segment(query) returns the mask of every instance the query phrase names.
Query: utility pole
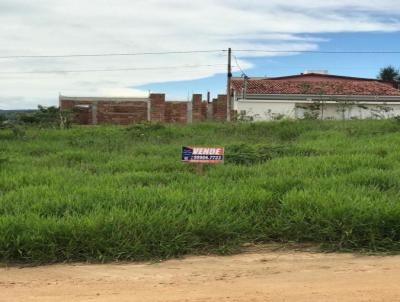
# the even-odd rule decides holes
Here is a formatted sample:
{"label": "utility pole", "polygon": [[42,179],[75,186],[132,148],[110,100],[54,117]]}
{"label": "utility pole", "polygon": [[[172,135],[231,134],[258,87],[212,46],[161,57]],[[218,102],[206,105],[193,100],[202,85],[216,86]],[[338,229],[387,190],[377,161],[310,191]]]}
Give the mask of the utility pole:
{"label": "utility pole", "polygon": [[228,61],[227,80],[227,121],[231,121],[231,112],[232,108],[231,97],[231,87],[232,69],[231,62],[232,52],[230,47],[228,50]]}

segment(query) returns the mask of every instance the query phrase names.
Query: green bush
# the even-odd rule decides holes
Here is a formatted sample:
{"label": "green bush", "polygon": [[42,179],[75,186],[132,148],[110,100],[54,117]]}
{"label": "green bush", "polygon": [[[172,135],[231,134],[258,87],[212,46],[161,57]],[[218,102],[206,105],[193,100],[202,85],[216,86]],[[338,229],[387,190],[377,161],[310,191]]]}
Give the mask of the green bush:
{"label": "green bush", "polygon": [[72,118],[73,112],[68,110],[61,110],[60,108],[52,106],[50,107],[46,107],[39,105],[37,111],[24,113],[19,113],[17,116],[17,120],[21,123],[31,125],[38,125],[42,127],[63,128],[70,128],[72,123]]}
{"label": "green bush", "polygon": [[289,145],[280,145],[275,146],[242,144],[238,144],[226,147],[226,163],[241,164],[248,165],[261,163],[275,158],[289,156],[315,156],[319,154],[318,151],[312,149],[306,148],[300,148],[295,146]]}

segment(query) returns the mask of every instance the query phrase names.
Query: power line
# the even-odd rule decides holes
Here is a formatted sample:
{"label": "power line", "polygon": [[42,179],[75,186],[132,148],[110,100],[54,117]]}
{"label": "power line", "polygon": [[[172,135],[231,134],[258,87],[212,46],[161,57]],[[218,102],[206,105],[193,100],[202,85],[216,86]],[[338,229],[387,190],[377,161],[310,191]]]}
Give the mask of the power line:
{"label": "power line", "polygon": [[[67,54],[53,55],[49,54],[41,55],[20,55],[4,56],[0,56],[0,59],[15,59],[36,58],[38,59],[43,58],[67,58],[90,57],[107,57],[130,56],[162,55],[185,54],[208,53],[218,53],[227,52],[227,49],[212,49],[210,50],[199,50],[177,51],[149,52],[116,53],[103,53],[81,54]],[[400,54],[400,50],[386,51],[382,50],[372,51],[374,50],[360,51],[338,51],[306,50],[271,50],[249,49],[241,49],[235,50],[233,49],[234,52],[249,52],[272,53],[298,53],[321,54]]]}
{"label": "power line", "polygon": [[268,50],[246,49],[242,49],[240,50],[233,50],[236,52],[250,52],[271,53],[300,53],[319,54],[400,54],[400,51],[331,51],[309,50]]}
{"label": "power line", "polygon": [[233,56],[235,60],[236,64],[236,65],[244,76],[248,76],[247,75],[243,70],[239,64],[238,61],[237,57],[234,55]]}
{"label": "power line", "polygon": [[153,55],[161,55],[184,54],[207,53],[213,53],[224,52],[227,50],[192,50],[190,51],[176,51],[154,52],[147,52],[125,53],[107,53],[99,54],[101,53],[93,54],[75,54],[53,55],[26,55],[4,56],[0,56],[0,59],[13,59],[36,58],[64,58],[87,57],[107,57],[126,56],[130,56]]}
{"label": "power line", "polygon": [[78,73],[101,72],[106,72],[125,71],[129,71],[152,70],[163,70],[167,69],[190,68],[208,67],[221,66],[225,66],[225,64],[208,64],[204,65],[184,65],[172,66],[150,67],[138,67],[115,69],[93,69],[71,70],[52,70],[30,71],[8,71],[0,72],[0,74],[37,74],[58,73]]}

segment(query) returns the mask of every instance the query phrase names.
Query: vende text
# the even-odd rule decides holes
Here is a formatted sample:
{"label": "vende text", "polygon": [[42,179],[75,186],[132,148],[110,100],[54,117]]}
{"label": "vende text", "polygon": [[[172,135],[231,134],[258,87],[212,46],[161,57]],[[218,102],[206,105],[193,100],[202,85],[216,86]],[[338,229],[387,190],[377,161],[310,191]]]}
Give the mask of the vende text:
{"label": "vende text", "polygon": [[223,153],[223,148],[193,148],[193,155],[222,155]]}

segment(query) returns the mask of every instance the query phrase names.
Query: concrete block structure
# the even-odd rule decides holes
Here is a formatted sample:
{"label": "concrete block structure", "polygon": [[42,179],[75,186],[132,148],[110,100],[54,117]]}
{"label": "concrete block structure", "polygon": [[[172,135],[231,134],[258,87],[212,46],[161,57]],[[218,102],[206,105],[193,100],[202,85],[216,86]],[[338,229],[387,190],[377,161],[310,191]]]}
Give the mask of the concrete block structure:
{"label": "concrete block structure", "polygon": [[226,120],[227,100],[226,95],[221,95],[212,103],[204,102],[201,94],[194,94],[191,102],[175,101],[166,101],[165,94],[152,93],[146,98],[126,98],[104,97],[79,97],[59,96],[59,106],[63,110],[73,110],[74,114],[74,122],[87,125],[108,124],[116,124],[125,125],[137,123],[148,122],[180,123],[181,124],[202,122],[208,120],[222,121]]}

